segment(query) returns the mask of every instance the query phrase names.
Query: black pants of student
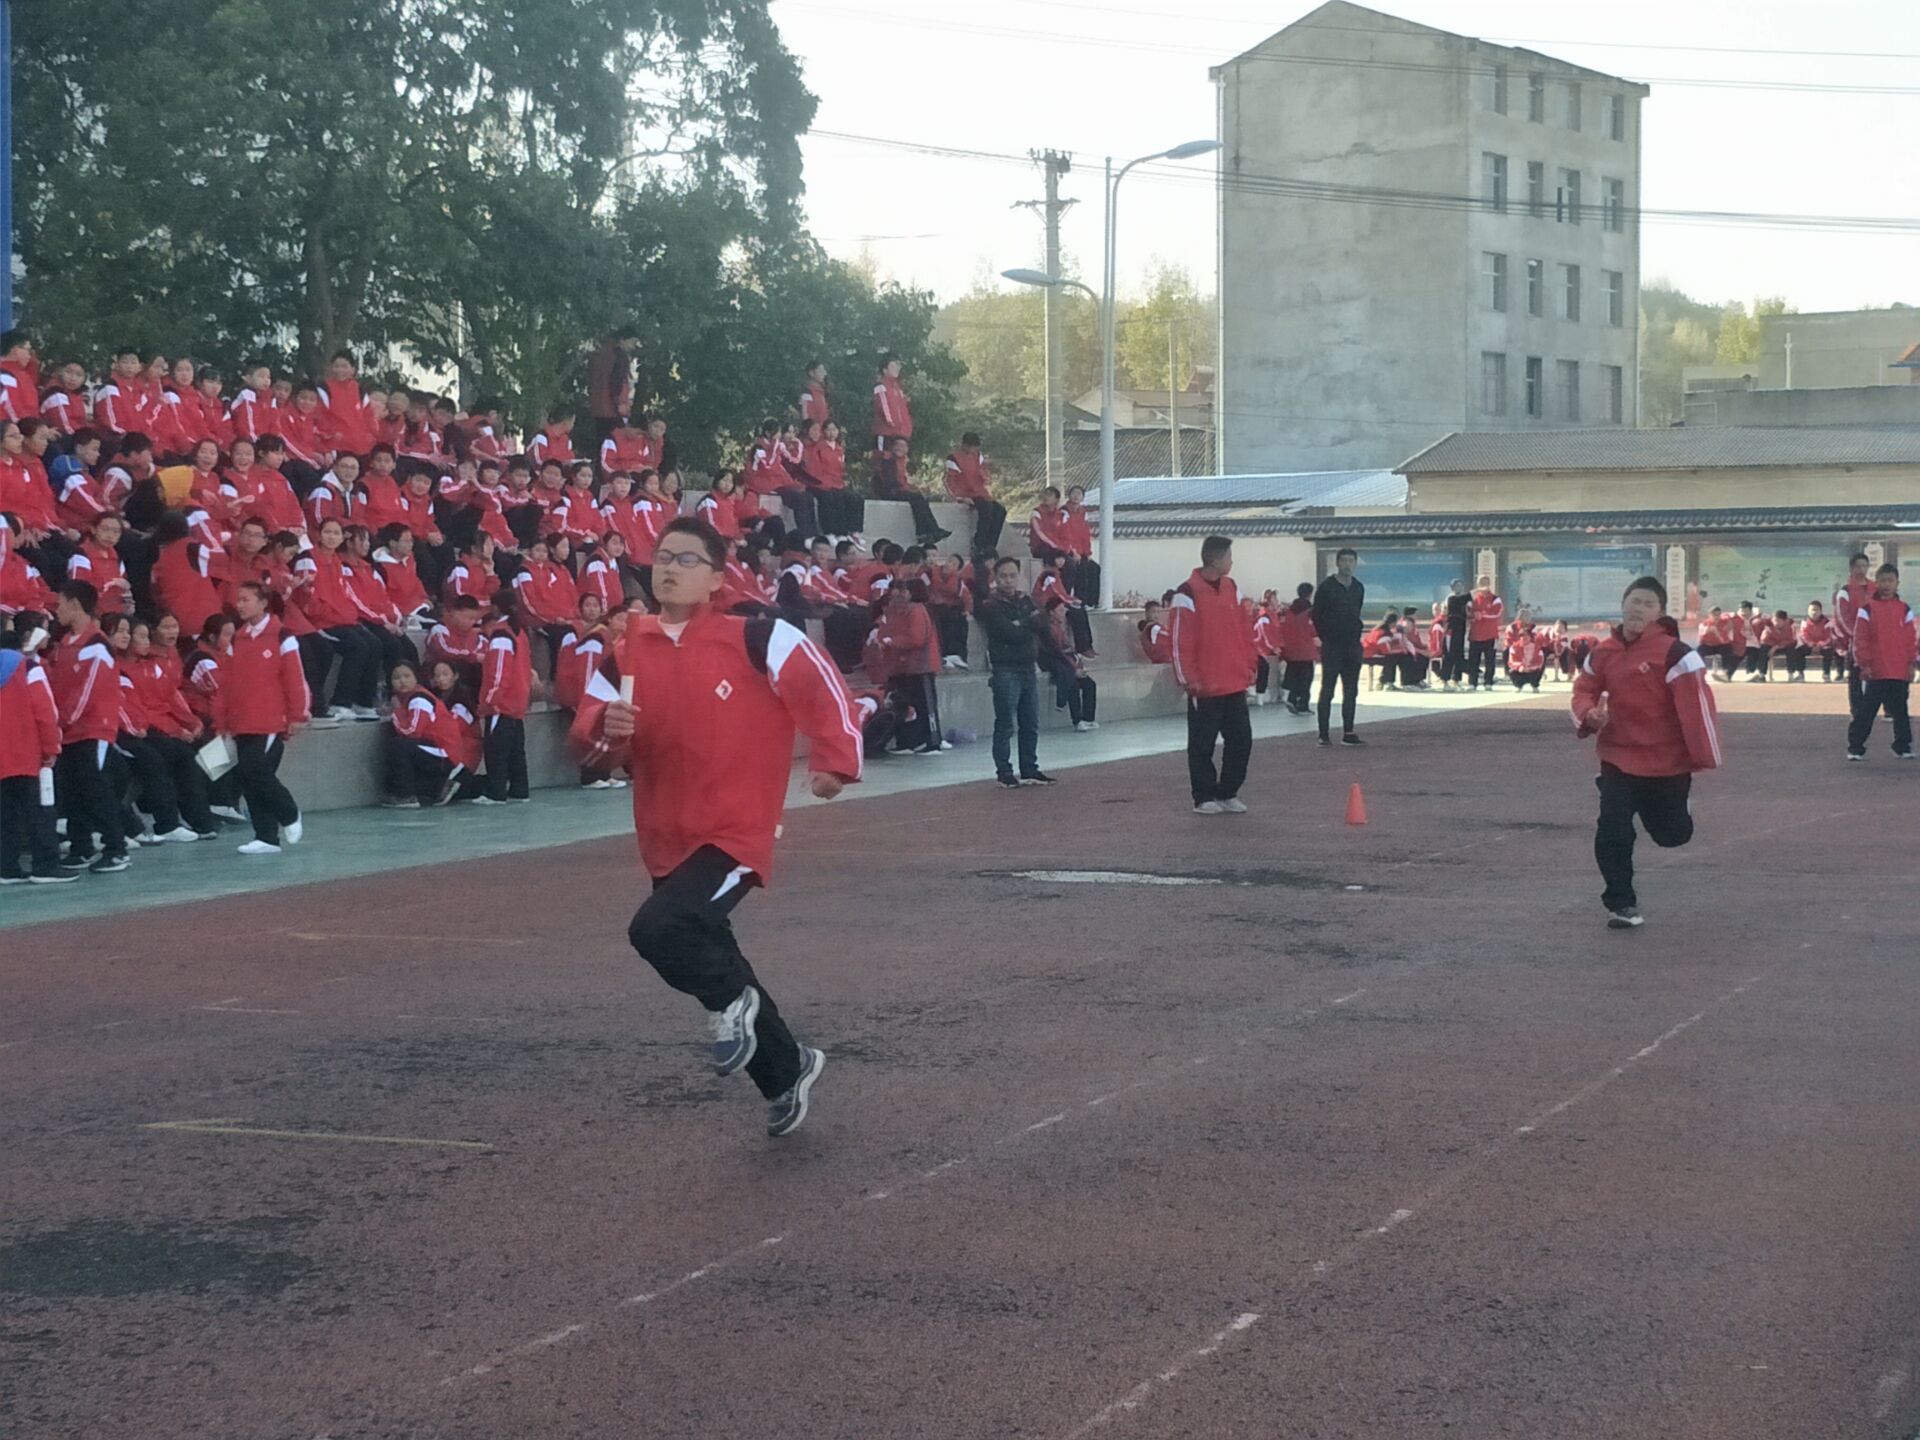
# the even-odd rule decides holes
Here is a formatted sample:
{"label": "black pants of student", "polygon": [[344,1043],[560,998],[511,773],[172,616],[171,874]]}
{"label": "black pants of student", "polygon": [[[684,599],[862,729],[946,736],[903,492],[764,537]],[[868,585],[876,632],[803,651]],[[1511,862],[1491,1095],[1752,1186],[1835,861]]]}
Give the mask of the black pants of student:
{"label": "black pants of student", "polygon": [[1300,661],[1288,660],[1285,664],[1281,685],[1290,710],[1304,715],[1310,707],[1314,667],[1312,661]]}
{"label": "black pants of student", "polygon": [[[930,674],[894,676],[889,683],[889,692],[902,716],[897,728],[897,745],[900,750],[934,751],[939,749],[943,736],[939,714],[936,678]],[[906,716],[906,707],[911,709],[911,717]]]}
{"label": "black pants of student", "polygon": [[1426,683],[1430,663],[1427,657],[1419,655],[1402,655],[1399,660],[1399,683],[1404,687],[1418,686]]}
{"label": "black pants of student", "polygon": [[1771,647],[1763,645],[1749,645],[1746,657],[1746,673],[1750,676],[1764,679],[1769,676],[1770,668]]}
{"label": "black pants of student", "polygon": [[1825,647],[1820,652],[1822,663],[1822,674],[1823,682],[1831,681],[1836,674],[1845,680],[1848,669],[1847,656],[1833,647]]}
{"label": "black pants of student", "polygon": [[1258,695],[1263,696],[1267,694],[1272,676],[1269,661],[1263,656],[1257,658],[1256,682],[1254,688]]}
{"label": "black pants of student", "polygon": [[757,1047],[745,1070],[763,1096],[772,1099],[792,1088],[802,1071],[800,1049],[771,995],[740,950],[728,917],[751,887],[750,875],[728,854],[714,846],[703,846],[666,876],[655,879],[653,892],[634,915],[627,932],[631,945],[670,987],[696,999],[710,1012],[722,1012],[750,985],[759,990],[760,1002],[755,1027]]}
{"label": "black pants of student", "polygon": [[485,793],[494,801],[530,799],[525,739],[525,724],[522,718],[494,715],[484,721],[483,747],[485,763]]}
{"label": "black pants of student", "polygon": [[942,657],[952,656],[964,661],[968,659],[969,627],[965,610],[959,605],[929,605],[928,609],[934,624]]}
{"label": "black pants of student", "polygon": [[1012,747],[1016,727],[1018,734],[1019,775],[1027,776],[1038,772],[1037,746],[1038,732],[1038,672],[1031,666],[1024,669],[993,670],[988,679],[994,707],[994,724],[992,751],[997,775],[1003,778],[1013,776]]}
{"label": "black pants of student", "polygon": [[112,744],[104,741],[77,741],[64,745],[55,771],[62,813],[66,816],[70,855],[75,858],[92,858],[96,853],[93,840],[98,835],[101,855],[123,857],[127,849],[123,815],[118,794],[118,767]]}
{"label": "black pants of student", "polygon": [[[151,818],[153,831],[158,834],[170,832],[182,824],[187,805],[179,790],[179,777],[161,744],[167,737],[151,734],[140,738],[124,733],[115,742],[140,803],[138,808]],[[211,815],[206,810],[204,776],[201,772],[202,784],[196,788],[197,812],[192,828],[201,833],[214,828]],[[198,774],[198,766],[192,763],[192,750],[184,742],[174,741],[187,751],[188,764]]]}
{"label": "black pants of student", "polygon": [[940,527],[927,498],[916,490],[906,489],[875,495],[879,499],[902,502],[909,505],[913,518],[917,540],[923,544],[932,543],[947,537],[949,533]]}
{"label": "black pants of student", "polygon": [[1695,832],[1689,806],[1691,775],[1645,776],[1630,775],[1609,764],[1603,764],[1596,783],[1600,796],[1600,810],[1593,851],[1604,881],[1603,903],[1610,911],[1638,906],[1634,885],[1633,854],[1636,840],[1635,821],[1636,817],[1650,840],[1663,849],[1684,846]]}
{"label": "black pants of student", "polygon": [[865,722],[862,727],[863,755],[869,759],[878,758],[885,755],[898,727],[898,718],[892,709],[883,704]]}
{"label": "black pants of student", "polygon": [[1863,683],[1861,702],[1854,708],[1848,734],[1848,751],[1852,754],[1863,754],[1876,717],[1884,709],[1893,727],[1893,750],[1897,755],[1912,752],[1913,740],[1909,711],[1910,681],[1906,679],[1890,680],[1865,679]]}
{"label": "black pants of student", "polygon": [[823,612],[824,641],[828,653],[842,674],[849,674],[862,663],[865,638],[872,625],[867,613],[861,606],[833,606]]}
{"label": "black pants of student", "polygon": [[1007,515],[1006,507],[991,499],[971,501],[970,506],[974,519],[974,528],[970,543],[971,553],[975,558],[996,555]]}
{"label": "black pants of student", "polygon": [[[352,707],[372,707],[376,696],[381,653],[380,643],[358,623],[319,630],[299,638],[302,663],[316,716],[326,716],[334,703]],[[339,666],[331,693],[327,690],[326,679],[337,658]]]}
{"label": "black pants of student", "polygon": [[1342,723],[1343,733],[1352,733],[1355,725],[1362,657],[1361,644],[1357,641],[1346,643],[1322,641],[1322,677],[1318,700],[1318,731],[1322,738],[1329,738],[1332,701],[1336,684],[1341,688]]}
{"label": "black pants of student", "polygon": [[1091,677],[1070,672],[1055,677],[1056,707],[1068,709],[1070,722],[1076,725],[1097,720],[1097,684]]}
{"label": "black pants of student", "polygon": [[1102,579],[1102,571],[1098,562],[1089,558],[1085,559],[1071,558],[1063,567],[1063,580],[1070,592],[1086,606],[1095,606],[1099,604]]}
{"label": "black pants of student", "polygon": [[1485,687],[1490,689],[1494,681],[1496,641],[1490,639],[1470,641],[1468,649],[1465,676],[1468,684],[1475,688]]}
{"label": "black pants of student", "polygon": [[1782,647],[1777,653],[1784,661],[1789,678],[1804,677],[1807,667],[1807,662],[1811,651],[1809,646],[1796,644],[1790,647]]}
{"label": "black pants of student", "polygon": [[844,538],[864,533],[866,497],[845,489],[820,491],[814,496],[821,533]]}
{"label": "black pants of student", "polygon": [[217,830],[218,823],[211,813],[213,784],[196,760],[197,748],[195,743],[150,731],[146,741],[163,763],[171,783],[181,820],[201,835]]}
{"label": "black pants of student", "polygon": [[281,830],[301,817],[297,802],[276,774],[286,749],[284,737],[277,735],[238,735],[234,737],[237,756],[236,775],[256,839],[272,844],[280,844]]}
{"label": "black pants of student", "polygon": [[1467,658],[1468,654],[1467,626],[1464,622],[1456,623],[1450,622],[1446,639],[1446,651],[1443,659],[1442,672],[1443,681],[1447,683],[1460,683],[1468,678]]}
{"label": "black pants of student", "polygon": [[53,876],[58,874],[58,848],[55,808],[40,804],[40,781],[37,775],[0,778],[0,876],[16,878],[28,875]]}
{"label": "black pants of student", "polygon": [[362,628],[378,648],[376,677],[378,684],[384,684],[396,664],[406,663],[418,673],[420,668],[419,652],[413,640],[403,632],[396,632],[370,622],[362,622]]}
{"label": "black pants of student", "polygon": [[776,492],[778,497],[793,514],[792,533],[809,539],[821,533],[816,493],[801,485],[789,485]]}
{"label": "black pants of student", "polygon": [[[1252,747],[1251,721],[1245,692],[1236,692],[1226,695],[1188,698],[1188,757],[1191,789],[1195,804],[1235,798],[1245,780]],[[1213,753],[1217,741],[1223,741],[1221,763],[1216,773]]]}
{"label": "black pants of student", "polygon": [[1537,693],[1540,689],[1545,669],[1526,671],[1510,671],[1510,679],[1516,690],[1525,689],[1530,685]]}
{"label": "black pants of student", "polygon": [[436,803],[446,783],[459,768],[437,747],[423,744],[388,729],[384,740],[386,793],[393,798],[415,798],[423,805]]}
{"label": "black pants of student", "polygon": [[1067,605],[1066,612],[1068,627],[1076,652],[1083,655],[1095,655],[1090,619],[1085,605]]}
{"label": "black pants of student", "polygon": [[1732,645],[1725,647],[1721,657],[1722,661],[1724,678],[1730,681],[1744,666],[1745,652],[1736,650]]}

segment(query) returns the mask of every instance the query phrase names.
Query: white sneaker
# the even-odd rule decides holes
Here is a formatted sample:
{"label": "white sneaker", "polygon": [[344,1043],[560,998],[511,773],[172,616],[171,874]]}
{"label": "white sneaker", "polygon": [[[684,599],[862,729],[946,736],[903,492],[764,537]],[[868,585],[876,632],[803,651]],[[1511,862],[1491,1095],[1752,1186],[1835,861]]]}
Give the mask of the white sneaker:
{"label": "white sneaker", "polygon": [[1216,802],[1219,806],[1222,813],[1233,814],[1243,814],[1248,812],[1248,807],[1236,797]]}
{"label": "white sneaker", "polygon": [[1193,814],[1215,816],[1229,813],[1220,801],[1204,801],[1193,806]]}
{"label": "white sneaker", "polygon": [[317,729],[331,729],[340,727],[341,721],[338,715],[330,714],[314,716],[308,723],[310,728]]}
{"label": "white sneaker", "polygon": [[941,662],[943,670],[949,671],[957,669],[955,657],[950,655],[943,656]]}
{"label": "white sneaker", "polygon": [[1095,728],[1091,722],[1083,721],[1075,722],[1072,728],[1078,733],[1085,733]]}
{"label": "white sneaker", "polygon": [[389,797],[382,802],[382,808],[393,809],[420,809],[420,801],[415,797]]}
{"label": "white sneaker", "polygon": [[485,794],[481,794],[473,798],[471,803],[477,806],[499,806],[508,802],[495,799]]}
{"label": "white sneaker", "polygon": [[358,722],[378,722],[381,718],[378,712],[374,707],[351,707],[352,718]]}
{"label": "white sneaker", "polygon": [[209,807],[212,814],[218,818],[235,822],[244,822],[246,818],[238,808],[227,806],[215,805]]}
{"label": "white sneaker", "polygon": [[607,777],[586,782],[580,787],[584,790],[605,790],[613,788],[612,782]]}
{"label": "white sneaker", "polygon": [[969,663],[965,658],[957,656],[949,657],[952,662],[953,668],[962,671],[969,671],[970,667]]}
{"label": "white sneaker", "polygon": [[281,853],[281,846],[263,841],[256,838],[237,847],[238,853],[245,856],[256,856],[277,855]]}
{"label": "white sneaker", "polygon": [[184,825],[180,825],[169,831],[159,834],[149,843],[194,843],[200,838],[197,832]]}
{"label": "white sneaker", "polygon": [[282,834],[285,844],[296,845],[302,842],[304,834],[304,822],[303,817],[297,814],[295,820],[283,828]]}
{"label": "white sneaker", "polygon": [[951,751],[954,747],[952,742],[943,739],[940,743],[939,748],[942,751]]}
{"label": "white sneaker", "polygon": [[608,787],[619,791],[630,787],[630,782],[624,778],[614,777],[608,780]]}

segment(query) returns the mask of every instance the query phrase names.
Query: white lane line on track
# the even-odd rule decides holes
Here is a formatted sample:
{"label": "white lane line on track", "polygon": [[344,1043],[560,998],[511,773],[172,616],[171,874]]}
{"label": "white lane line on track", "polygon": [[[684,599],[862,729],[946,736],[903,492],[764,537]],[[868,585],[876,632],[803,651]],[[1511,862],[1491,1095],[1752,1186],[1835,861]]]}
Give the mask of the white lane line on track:
{"label": "white lane line on track", "polygon": [[1248,1330],[1262,1318],[1259,1313],[1248,1311],[1237,1315],[1203,1344],[1187,1352],[1173,1363],[1142,1382],[1068,1433],[1063,1440],[1076,1440],[1109,1423],[1118,1416],[1138,1408],[1156,1388],[1176,1380],[1190,1364],[1216,1353],[1235,1336]]}
{"label": "white lane line on track", "polygon": [[1344,1005],[1365,995],[1367,991],[1363,988],[1333,999],[1329,1003],[1336,1006]]}
{"label": "white lane line on track", "polygon": [[[1392,1233],[1461,1187],[1469,1178],[1539,1127],[1595,1096],[1665,1044],[1746,991],[1770,972],[1761,972],[1734,987],[1559,1102],[1482,1147],[1472,1158],[1446,1173],[1389,1215],[1385,1222],[1360,1229],[1351,1241],[1330,1257],[1316,1260],[1306,1270],[1315,1279],[1324,1278],[1366,1252],[1371,1241]],[[1075,1440],[1141,1406],[1165,1371],[1140,1383],[1065,1434],[1061,1440]],[[1176,1376],[1193,1361],[1213,1352],[1206,1347],[1185,1353],[1170,1369]]]}
{"label": "white lane line on track", "polygon": [[495,1148],[484,1142],[428,1137],[391,1136],[357,1133],[305,1131],[249,1126],[238,1119],[215,1118],[146,1123],[136,1127],[145,1130],[207,1135],[248,1137],[331,1143],[354,1143],[423,1148],[446,1148],[490,1152]]}

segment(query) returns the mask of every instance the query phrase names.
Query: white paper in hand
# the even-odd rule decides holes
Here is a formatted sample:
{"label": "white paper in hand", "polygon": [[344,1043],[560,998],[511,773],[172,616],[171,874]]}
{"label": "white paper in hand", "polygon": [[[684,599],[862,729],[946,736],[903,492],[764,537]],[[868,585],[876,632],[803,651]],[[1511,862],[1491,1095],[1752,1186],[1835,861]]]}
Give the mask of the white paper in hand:
{"label": "white paper in hand", "polygon": [[218,735],[205,742],[196,752],[195,758],[197,763],[210,780],[218,780],[237,766],[237,749],[231,737]]}

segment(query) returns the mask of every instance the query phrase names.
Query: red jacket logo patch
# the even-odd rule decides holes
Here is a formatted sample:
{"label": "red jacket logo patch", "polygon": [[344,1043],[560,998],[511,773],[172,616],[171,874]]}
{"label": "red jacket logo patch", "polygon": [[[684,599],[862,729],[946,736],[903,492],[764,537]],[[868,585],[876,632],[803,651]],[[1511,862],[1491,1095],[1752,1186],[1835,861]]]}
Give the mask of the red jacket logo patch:
{"label": "red jacket logo patch", "polygon": [[723,701],[727,700],[734,691],[729,681],[723,679],[715,688],[715,695]]}

